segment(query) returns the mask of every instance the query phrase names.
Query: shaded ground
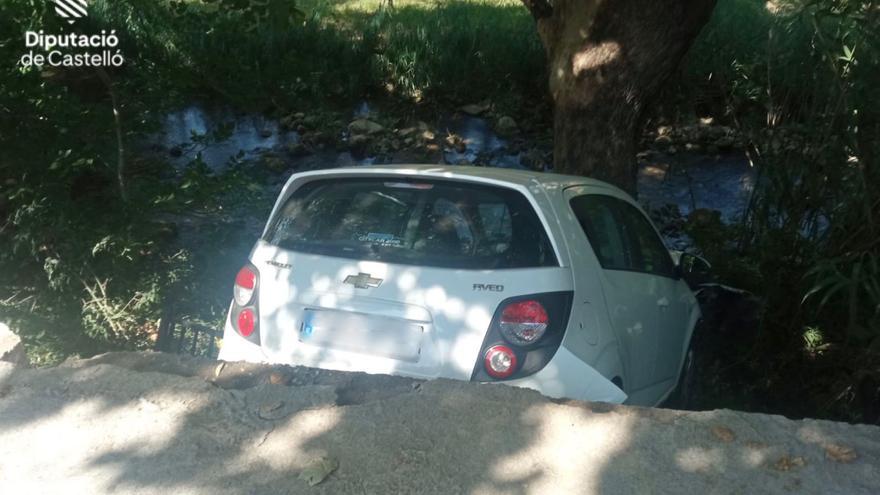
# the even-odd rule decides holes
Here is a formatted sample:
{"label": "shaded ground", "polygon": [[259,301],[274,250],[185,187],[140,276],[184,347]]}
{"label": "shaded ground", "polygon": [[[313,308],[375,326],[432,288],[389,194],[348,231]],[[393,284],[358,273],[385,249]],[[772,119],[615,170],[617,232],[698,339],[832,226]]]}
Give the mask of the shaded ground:
{"label": "shaded ground", "polygon": [[[880,489],[880,428],[725,411],[686,412],[571,402],[555,403],[531,391],[442,380],[419,382],[406,379],[269,366],[226,364],[180,356],[130,353],[106,355],[49,369],[27,370],[0,363],[0,491],[11,493],[459,493],[877,493]],[[302,476],[323,457],[339,467],[322,483],[311,488]]]}

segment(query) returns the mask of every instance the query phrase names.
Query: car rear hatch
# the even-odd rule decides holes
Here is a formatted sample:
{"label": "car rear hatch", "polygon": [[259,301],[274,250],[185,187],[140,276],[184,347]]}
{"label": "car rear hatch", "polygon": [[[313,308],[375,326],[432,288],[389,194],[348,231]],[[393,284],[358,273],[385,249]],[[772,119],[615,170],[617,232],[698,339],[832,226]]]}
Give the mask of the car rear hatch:
{"label": "car rear hatch", "polygon": [[319,176],[299,186],[281,203],[250,258],[259,275],[258,308],[261,346],[270,360],[324,368],[426,377],[470,378],[488,328],[501,301],[516,295],[572,290],[570,270],[560,267],[543,223],[528,196],[512,188],[444,179],[404,180],[395,177],[323,178]]}

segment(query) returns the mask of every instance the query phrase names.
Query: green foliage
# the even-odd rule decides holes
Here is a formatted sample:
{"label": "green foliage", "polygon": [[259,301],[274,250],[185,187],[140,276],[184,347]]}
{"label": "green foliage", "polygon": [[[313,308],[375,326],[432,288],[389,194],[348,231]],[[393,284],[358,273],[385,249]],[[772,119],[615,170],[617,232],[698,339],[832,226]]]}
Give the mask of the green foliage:
{"label": "green foliage", "polygon": [[[180,306],[179,314],[215,325],[229,296],[218,277],[232,277],[226,264],[247,248],[229,240],[230,232],[240,227],[233,223],[214,223],[197,235],[199,242],[187,242],[168,219],[182,215],[203,214],[237,206],[238,198],[228,191],[249,188],[261,177],[246,176],[239,165],[217,176],[196,164],[178,176],[167,164],[134,159],[129,179],[132,185],[128,202],[122,199],[116,181],[116,147],[113,114],[107,89],[94,72],[86,70],[33,70],[6,63],[0,70],[0,178],[0,268],[6,275],[0,283],[0,318],[21,333],[35,364],[51,364],[72,353],[89,355],[108,350],[152,347],[161,310],[172,299]],[[0,24],[0,59],[17,60],[23,50],[23,32],[27,29],[59,29],[56,15],[47,15],[47,2],[17,0],[4,3]],[[138,143],[154,125],[155,94],[162,88],[136,86],[136,81],[117,81],[126,143]],[[250,196],[261,205],[259,192]]]}
{"label": "green foliage", "polygon": [[[692,235],[728,277],[761,295],[765,302],[761,339],[753,357],[775,387],[811,398],[810,413],[859,419],[852,392],[866,373],[880,375],[877,350],[880,346],[880,243],[880,196],[875,186],[880,183],[880,105],[880,39],[876,28],[880,23],[880,12],[872,2],[845,0],[729,0],[721,3],[692,51],[684,78],[685,93],[697,94],[697,112],[711,112],[737,126],[750,142],[750,157],[757,166],[759,176],[749,209],[741,225],[693,230]],[[821,365],[829,376],[800,386],[809,389],[795,393],[789,378],[798,371]],[[820,359],[815,353],[818,345],[835,352],[823,352]],[[758,269],[743,278],[745,265]],[[815,332],[804,330],[822,328],[820,345]],[[800,356],[806,340],[808,357]]]}
{"label": "green foliage", "polygon": [[543,52],[528,13],[518,3],[493,1],[477,2],[458,1],[438,3],[404,2],[393,10],[380,5],[375,11],[339,11],[324,3],[306,7],[289,0],[262,1],[222,0],[155,2],[143,0],[96,1],[92,8],[97,25],[117,30],[125,43],[124,52],[137,59],[136,70],[145,78],[166,84],[169,90],[212,95],[243,106],[262,109],[280,106],[284,109],[352,102],[371,93],[418,99],[510,99],[513,106],[526,97],[541,96],[546,92]]}

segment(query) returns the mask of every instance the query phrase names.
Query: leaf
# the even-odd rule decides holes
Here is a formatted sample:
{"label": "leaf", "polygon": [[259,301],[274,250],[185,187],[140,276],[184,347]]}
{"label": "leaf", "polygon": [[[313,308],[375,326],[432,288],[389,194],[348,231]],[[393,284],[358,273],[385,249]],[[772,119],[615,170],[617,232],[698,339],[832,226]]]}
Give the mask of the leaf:
{"label": "leaf", "polygon": [[824,446],[825,448],[826,458],[833,461],[841,463],[850,463],[858,458],[857,452],[851,447],[838,444],[829,444]]}
{"label": "leaf", "polygon": [[316,486],[322,482],[339,467],[339,461],[332,457],[322,457],[312,463],[301,472],[298,478],[305,481],[311,486]]}
{"label": "leaf", "polygon": [[714,437],[718,440],[725,443],[729,443],[735,440],[736,437],[733,431],[729,428],[725,426],[716,425],[711,428],[711,431]]}

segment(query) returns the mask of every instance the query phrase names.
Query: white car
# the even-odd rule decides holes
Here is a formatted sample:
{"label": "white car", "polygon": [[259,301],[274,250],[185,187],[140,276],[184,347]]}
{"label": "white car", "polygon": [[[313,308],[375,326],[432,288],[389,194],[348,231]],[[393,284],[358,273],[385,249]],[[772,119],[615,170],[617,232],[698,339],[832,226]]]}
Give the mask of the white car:
{"label": "white car", "polygon": [[277,363],[337,370],[502,383],[534,389],[549,397],[656,406],[675,390],[688,356],[690,338],[701,313],[696,300],[654,226],[632,198],[614,186],[582,177],[478,167],[397,165],[322,170],[294,174],[283,188],[262,235],[237,277],[219,359]]}

